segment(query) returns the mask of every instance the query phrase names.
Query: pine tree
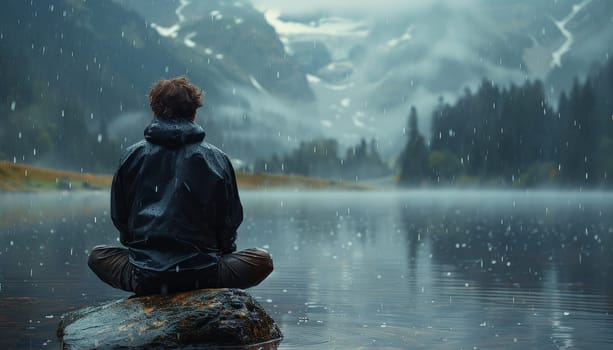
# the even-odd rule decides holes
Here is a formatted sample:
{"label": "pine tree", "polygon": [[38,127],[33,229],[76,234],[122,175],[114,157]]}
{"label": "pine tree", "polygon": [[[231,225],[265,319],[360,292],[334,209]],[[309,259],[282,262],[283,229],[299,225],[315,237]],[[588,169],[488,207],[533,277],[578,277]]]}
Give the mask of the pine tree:
{"label": "pine tree", "polygon": [[417,117],[417,112],[415,107],[411,107],[408,124],[408,141],[404,150],[399,160],[400,168],[399,183],[404,186],[412,184],[417,184],[422,182],[427,178],[428,172],[428,151],[423,136],[419,133]]}

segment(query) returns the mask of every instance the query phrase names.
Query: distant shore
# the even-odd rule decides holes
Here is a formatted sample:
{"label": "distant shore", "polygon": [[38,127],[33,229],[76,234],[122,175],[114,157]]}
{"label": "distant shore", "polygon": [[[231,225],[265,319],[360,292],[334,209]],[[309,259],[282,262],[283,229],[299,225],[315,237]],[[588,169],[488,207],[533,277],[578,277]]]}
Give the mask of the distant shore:
{"label": "distant shore", "polygon": [[[11,192],[33,192],[68,191],[107,190],[111,187],[112,175],[105,175],[75,172],[37,167],[28,165],[0,161],[0,191]],[[237,180],[239,188],[250,190],[293,190],[370,190],[375,188],[364,184],[334,181],[301,176],[285,175],[279,175],[237,172]]]}

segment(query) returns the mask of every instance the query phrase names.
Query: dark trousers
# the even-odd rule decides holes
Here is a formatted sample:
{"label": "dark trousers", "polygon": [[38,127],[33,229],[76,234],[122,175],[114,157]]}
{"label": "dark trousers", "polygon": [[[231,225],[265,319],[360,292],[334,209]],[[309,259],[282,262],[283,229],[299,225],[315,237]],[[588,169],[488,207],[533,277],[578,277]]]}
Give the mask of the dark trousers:
{"label": "dark trousers", "polygon": [[199,270],[169,271],[155,271],[139,268],[129,263],[129,252],[126,248],[107,246],[96,246],[89,255],[88,264],[91,270],[104,282],[115,288],[141,295],[154,294],[165,294],[204,288],[238,288],[245,289],[257,285],[267,277],[273,270],[273,265],[271,257],[266,251],[259,249],[249,249],[224,255],[220,259],[218,264],[212,267]]}

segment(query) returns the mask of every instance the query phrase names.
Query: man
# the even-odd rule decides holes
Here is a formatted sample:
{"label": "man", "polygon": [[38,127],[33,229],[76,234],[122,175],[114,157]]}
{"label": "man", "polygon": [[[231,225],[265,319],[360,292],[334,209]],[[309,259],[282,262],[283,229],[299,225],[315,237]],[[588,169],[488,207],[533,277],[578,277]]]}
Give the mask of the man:
{"label": "man", "polygon": [[184,77],[158,81],[150,92],[149,99],[154,118],[144,131],[145,139],[127,148],[113,180],[111,194],[111,217],[120,234],[120,242],[128,248],[104,246],[95,246],[89,257],[88,265],[101,280],[114,287],[140,295],[153,294],[164,294],[201,288],[247,288],[258,284],[273,271],[271,256],[264,250],[250,249],[236,252],[236,231],[243,218],[242,206],[238,194],[234,170],[228,158],[221,150],[203,141],[205,134],[204,130],[194,122],[197,108],[202,107],[202,91],[193,85]]}

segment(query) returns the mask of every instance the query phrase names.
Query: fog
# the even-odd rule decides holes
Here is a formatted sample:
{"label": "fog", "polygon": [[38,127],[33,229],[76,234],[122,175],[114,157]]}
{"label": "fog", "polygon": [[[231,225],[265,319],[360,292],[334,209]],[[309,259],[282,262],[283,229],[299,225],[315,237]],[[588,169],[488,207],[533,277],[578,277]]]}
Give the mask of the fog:
{"label": "fog", "polygon": [[[579,83],[599,84],[595,117],[600,122],[609,116],[610,98],[605,98],[610,81],[599,82],[610,63],[608,42],[613,40],[613,3],[602,0],[580,0],[497,2],[481,0],[457,1],[381,1],[377,2],[323,1],[188,1],[117,0],[106,4],[7,4],[0,39],[7,67],[15,67],[3,73],[7,85],[2,92],[5,117],[1,131],[6,140],[0,156],[29,163],[112,172],[109,161],[91,162],[91,153],[104,153],[107,159],[141,137],[144,125],[150,120],[146,97],[151,84],[158,79],[184,74],[205,91],[205,107],[199,111],[197,121],[206,125],[208,140],[222,147],[232,157],[252,170],[258,161],[270,162],[275,153],[283,162],[304,143],[336,142],[339,163],[363,141],[371,143],[392,177],[397,174],[407,141],[410,108],[415,107],[418,132],[432,152],[433,137],[445,133],[455,134],[457,130],[433,124],[433,114],[445,105],[460,107],[488,84],[502,91],[538,81],[542,92],[530,92],[542,109],[557,113],[562,92],[569,96],[576,78]],[[68,157],[61,145],[86,128],[84,150]],[[491,112],[480,107],[480,113],[457,112],[464,119],[495,120]],[[505,102],[483,95],[475,100],[494,109]],[[569,136],[547,124],[562,145]],[[504,122],[519,123],[520,116],[516,112],[504,116]],[[84,126],[63,126],[64,114]],[[468,155],[449,149],[459,163]],[[543,160],[562,163],[554,151]],[[97,18],[87,17],[88,10],[97,12]]]}
{"label": "fog", "polygon": [[[314,78],[311,85],[319,98],[320,113],[325,121],[323,125],[334,130],[323,130],[327,135],[335,135],[335,130],[344,129],[341,135],[347,144],[364,135],[372,134],[387,140],[386,149],[401,141],[401,135],[393,132],[403,123],[410,105],[419,107],[422,130],[429,130],[430,114],[440,96],[452,102],[464,88],[475,89],[483,78],[503,86],[513,83],[519,84],[529,79],[547,80],[548,95],[555,105],[559,92],[570,87],[570,79],[560,83],[553,75],[560,75],[559,69],[582,79],[588,71],[572,67],[570,63],[579,52],[598,61],[604,59],[608,49],[596,48],[589,43],[573,21],[589,8],[592,1],[520,2],[511,4],[476,1],[385,1],[373,3],[331,2],[320,1],[308,2],[254,1],[254,5],[265,13],[267,21],[273,26],[291,54],[292,43],[307,41],[326,46],[330,52],[335,65],[344,64],[349,66],[349,72],[337,86],[326,86]],[[356,47],[360,48],[360,56],[351,53]],[[607,34],[597,33],[607,37],[611,36],[610,25]],[[591,41],[605,42],[603,37]],[[579,41],[574,35],[581,36]]]}
{"label": "fog", "polygon": [[309,1],[293,1],[289,3],[285,1],[277,0],[251,0],[255,7],[259,9],[278,9],[288,14],[295,15],[300,15],[318,13],[322,12],[365,17],[382,16],[388,16],[396,14],[399,12],[408,12],[419,11],[441,5],[451,9],[468,9],[478,7],[484,0],[468,0],[458,1],[436,0],[413,1],[391,0],[382,0],[375,3],[371,2],[356,2],[348,0],[334,1],[335,2],[321,0]]}

